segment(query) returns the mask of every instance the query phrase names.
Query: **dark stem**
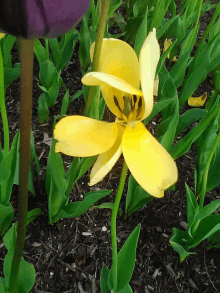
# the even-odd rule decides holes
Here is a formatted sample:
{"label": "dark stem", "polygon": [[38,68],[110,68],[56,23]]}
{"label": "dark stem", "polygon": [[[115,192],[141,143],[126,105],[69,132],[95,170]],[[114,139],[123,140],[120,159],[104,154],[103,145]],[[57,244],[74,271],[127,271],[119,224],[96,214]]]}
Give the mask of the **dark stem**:
{"label": "dark stem", "polygon": [[25,240],[26,232],[27,213],[28,199],[28,176],[29,172],[30,152],[30,141],[32,113],[32,92],[33,70],[33,56],[34,40],[28,40],[20,39],[20,49],[21,71],[21,106],[20,104],[21,115],[20,148],[19,180],[18,201],[18,227],[16,245],[12,263],[9,290],[10,293],[17,293],[17,285],[20,262],[22,257]]}

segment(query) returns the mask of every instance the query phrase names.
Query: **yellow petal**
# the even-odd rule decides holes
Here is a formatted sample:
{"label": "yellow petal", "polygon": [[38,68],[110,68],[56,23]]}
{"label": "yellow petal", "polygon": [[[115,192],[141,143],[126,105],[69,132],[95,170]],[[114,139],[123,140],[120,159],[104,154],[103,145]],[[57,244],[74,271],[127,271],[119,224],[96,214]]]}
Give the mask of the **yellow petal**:
{"label": "yellow petal", "polygon": [[170,155],[163,147],[150,133],[145,127],[141,121],[135,127],[127,126],[124,132],[122,143],[122,149],[125,160],[132,174],[141,187],[147,191],[152,196],[160,198],[164,196],[164,190],[166,189],[177,181],[177,169],[176,165],[174,161]]}
{"label": "yellow petal", "polygon": [[200,107],[204,105],[206,101],[207,97],[207,92],[204,93],[204,94],[198,97],[190,97],[188,100],[188,105],[192,107]]}
{"label": "yellow petal", "polygon": [[[166,39],[164,42],[164,48],[163,52],[165,52],[172,44],[172,40],[170,39]],[[176,56],[174,56],[172,61],[175,62],[179,61],[178,60]],[[168,59],[170,59],[170,52],[167,56]]]}
{"label": "yellow petal", "polygon": [[6,35],[4,33],[0,33],[0,40]]}
{"label": "yellow petal", "polygon": [[[165,52],[172,44],[172,40],[170,39],[166,39],[164,42],[164,48],[163,52]],[[169,53],[167,57],[169,58]]]}
{"label": "yellow petal", "polygon": [[[140,88],[140,80],[139,65],[137,56],[135,52],[131,46],[122,40],[110,38],[111,39],[103,39],[102,47],[100,56],[99,69],[98,71],[106,73],[111,74],[127,82],[134,87]],[[91,44],[90,52],[91,60],[93,56],[95,43]]]}
{"label": "yellow petal", "polygon": [[91,171],[90,178],[90,186],[94,185],[103,179],[109,172],[113,167],[119,158],[122,152],[122,150],[121,144],[123,133],[125,128],[119,124],[117,122],[119,133],[114,145],[108,151],[104,153],[99,155]]}
{"label": "yellow petal", "polygon": [[99,121],[94,119],[81,116],[69,116],[60,120],[56,125],[54,131],[54,136],[58,141],[55,146],[55,152],[61,152],[67,155],[81,157],[93,156],[107,151],[114,144],[118,134],[118,129],[115,123],[110,123]]}
{"label": "yellow petal", "polygon": [[99,72],[90,72],[83,76],[82,81],[82,83],[91,86],[99,86],[107,105],[111,112],[115,114],[118,117],[120,117],[120,112],[114,101],[114,96],[118,98],[117,99],[122,110],[124,108],[124,104],[123,97],[124,94],[128,94],[141,96],[142,95],[142,91],[137,88],[134,87],[130,84],[116,76],[105,73]]}
{"label": "yellow petal", "polygon": [[153,95],[157,97],[158,95],[159,80],[159,78],[157,75],[154,81]]}
{"label": "yellow petal", "polygon": [[156,36],[156,29],[153,29],[153,31],[149,33],[141,49],[140,54],[139,61],[140,67],[141,85],[143,93],[145,103],[145,107],[142,116],[142,120],[149,116],[152,110],[153,106],[153,94],[154,84],[155,74],[157,66],[160,56],[160,49]]}

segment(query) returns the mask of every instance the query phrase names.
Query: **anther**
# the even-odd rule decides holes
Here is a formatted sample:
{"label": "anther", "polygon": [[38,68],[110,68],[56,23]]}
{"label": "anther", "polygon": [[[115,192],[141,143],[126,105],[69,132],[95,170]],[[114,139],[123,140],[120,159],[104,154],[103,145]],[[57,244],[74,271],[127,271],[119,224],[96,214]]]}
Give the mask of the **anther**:
{"label": "anther", "polygon": [[136,117],[137,119],[140,114],[142,109],[142,98],[141,96],[138,102],[138,107]]}
{"label": "anther", "polygon": [[133,95],[134,105],[136,104],[137,100],[137,96],[135,95]]}
{"label": "anther", "polygon": [[122,114],[122,111],[118,101],[116,97],[114,95],[114,102],[117,107]]}

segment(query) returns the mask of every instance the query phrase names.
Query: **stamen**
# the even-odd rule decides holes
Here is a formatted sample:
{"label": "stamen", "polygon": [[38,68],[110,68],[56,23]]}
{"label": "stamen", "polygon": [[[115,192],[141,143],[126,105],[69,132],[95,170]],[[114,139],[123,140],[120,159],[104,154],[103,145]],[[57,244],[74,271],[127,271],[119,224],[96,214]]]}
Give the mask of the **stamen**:
{"label": "stamen", "polygon": [[136,104],[137,100],[137,96],[135,95],[133,95],[134,105]]}
{"label": "stamen", "polygon": [[124,104],[124,113],[126,116],[127,117],[128,117],[130,112],[131,112],[131,101],[129,97],[125,96],[123,96]]}
{"label": "stamen", "polygon": [[131,98],[130,102],[131,104],[131,112],[133,112],[135,108],[134,98],[135,97]]}
{"label": "stamen", "polygon": [[142,107],[142,99],[141,96],[138,102],[138,109]]}
{"label": "stamen", "polygon": [[117,107],[122,114],[122,111],[118,101],[116,97],[114,95],[114,102]]}
{"label": "stamen", "polygon": [[143,106],[142,101],[142,97],[140,97],[138,103],[138,107],[136,117],[137,119],[140,114],[142,110],[142,104]]}

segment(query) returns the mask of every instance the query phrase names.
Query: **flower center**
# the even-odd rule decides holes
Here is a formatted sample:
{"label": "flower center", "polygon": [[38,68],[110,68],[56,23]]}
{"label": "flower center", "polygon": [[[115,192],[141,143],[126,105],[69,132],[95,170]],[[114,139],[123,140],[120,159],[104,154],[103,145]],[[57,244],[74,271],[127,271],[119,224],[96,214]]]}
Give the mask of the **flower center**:
{"label": "flower center", "polygon": [[115,95],[114,98],[114,102],[116,106],[120,112],[121,113],[121,117],[118,117],[117,121],[122,124],[124,125],[128,123],[128,122],[140,120],[141,119],[140,114],[142,113],[143,105],[143,100],[142,96],[138,96],[134,95],[132,96],[123,96],[123,102],[122,107],[120,106],[119,101]]}

